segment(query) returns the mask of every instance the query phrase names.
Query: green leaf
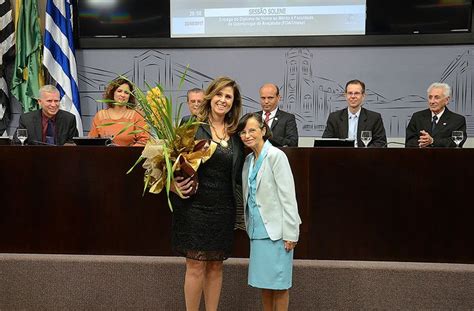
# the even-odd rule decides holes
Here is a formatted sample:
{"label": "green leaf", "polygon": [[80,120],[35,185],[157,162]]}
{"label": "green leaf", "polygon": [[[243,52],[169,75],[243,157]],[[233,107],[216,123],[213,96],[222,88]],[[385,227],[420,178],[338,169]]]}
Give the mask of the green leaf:
{"label": "green leaf", "polygon": [[178,89],[181,89],[188,71],[190,65],[188,64],[187,64],[184,72],[181,77],[178,87]]}
{"label": "green leaf", "polygon": [[130,127],[134,125],[134,122],[118,122],[118,124],[124,124],[125,126],[116,134],[114,135],[117,136],[123,133],[129,129]]}
{"label": "green leaf", "polygon": [[99,102],[104,103],[114,103],[115,101],[111,99],[98,99],[95,101]]}
{"label": "green leaf", "polygon": [[170,188],[171,184],[172,174],[173,174],[172,170],[172,166],[167,148],[164,148],[164,157],[165,159],[167,176],[166,177],[166,191],[168,200],[168,204],[171,211],[172,213],[173,211],[173,210],[169,197]]}
{"label": "green leaf", "polygon": [[104,123],[97,126],[98,127],[105,127],[117,124],[116,122],[110,122],[108,123]]}
{"label": "green leaf", "polygon": [[144,196],[146,192],[146,188],[147,190],[149,186],[148,187],[149,183],[150,177],[151,176],[147,175],[144,181],[144,186],[142,194],[142,196]]}
{"label": "green leaf", "polygon": [[126,173],[127,174],[131,173],[132,171],[136,166],[137,165],[145,159],[145,158],[140,156],[137,160],[133,165]]}
{"label": "green leaf", "polygon": [[144,132],[146,132],[142,129],[139,129],[131,131],[127,134],[131,135],[140,134]]}

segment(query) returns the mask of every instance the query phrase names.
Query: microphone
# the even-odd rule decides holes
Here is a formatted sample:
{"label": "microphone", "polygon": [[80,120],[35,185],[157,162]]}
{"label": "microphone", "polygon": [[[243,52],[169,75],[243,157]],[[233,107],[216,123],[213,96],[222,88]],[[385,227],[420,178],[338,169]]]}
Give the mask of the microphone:
{"label": "microphone", "polygon": [[405,143],[392,141],[393,142],[387,142],[384,147],[387,147],[391,145],[399,145],[405,147],[406,147]]}
{"label": "microphone", "polygon": [[52,144],[40,141],[34,140],[33,140],[29,142],[33,145],[51,146],[57,146],[54,144]]}

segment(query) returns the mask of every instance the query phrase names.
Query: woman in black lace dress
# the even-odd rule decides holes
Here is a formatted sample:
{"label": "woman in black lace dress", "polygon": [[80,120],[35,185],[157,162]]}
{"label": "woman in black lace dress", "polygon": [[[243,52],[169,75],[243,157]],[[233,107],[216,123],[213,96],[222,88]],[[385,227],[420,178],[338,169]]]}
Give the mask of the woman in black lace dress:
{"label": "woman in black lace dress", "polygon": [[200,166],[197,173],[199,182],[197,192],[191,196],[191,179],[177,178],[175,186],[188,198],[182,199],[174,194],[171,198],[174,209],[173,218],[173,249],[176,254],[186,257],[186,271],[184,289],[187,310],[198,310],[202,293],[204,293],[206,310],[217,310],[221,290],[223,261],[228,258],[232,249],[233,231],[235,219],[237,198],[241,198],[241,175],[243,160],[243,146],[239,137],[235,132],[241,112],[242,103],[239,88],[235,81],[227,77],[220,77],[211,82],[207,90],[198,118],[206,124],[200,126],[195,136],[196,139],[211,139],[217,143],[217,149],[209,160]]}

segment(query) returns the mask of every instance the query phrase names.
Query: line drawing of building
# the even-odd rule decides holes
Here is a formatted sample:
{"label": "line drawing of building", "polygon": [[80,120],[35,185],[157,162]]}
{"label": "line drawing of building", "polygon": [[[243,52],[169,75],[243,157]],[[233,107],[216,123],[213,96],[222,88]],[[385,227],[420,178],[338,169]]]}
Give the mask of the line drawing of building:
{"label": "line drawing of building", "polygon": [[457,55],[447,67],[442,74],[440,81],[447,83],[452,87],[452,98],[449,107],[453,111],[465,116],[467,124],[467,134],[474,134],[474,101],[473,86],[474,78],[473,80],[474,72],[474,50],[468,49],[461,54]]}
{"label": "line drawing of building", "polygon": [[[285,51],[285,62],[282,73],[283,81],[281,87],[282,99],[279,104],[280,109],[295,114],[300,136],[321,137],[328,117],[331,112],[347,107],[344,95],[344,88],[345,82],[341,83],[327,78],[321,73],[315,74],[313,65],[314,61],[314,54],[307,48],[291,48]],[[204,89],[215,78],[195,69],[190,65],[173,62],[172,54],[157,50],[146,50],[133,56],[132,67],[121,74],[130,79],[143,90],[147,90],[147,82],[153,87],[155,82],[159,82],[173,99],[173,102],[182,103],[186,101],[186,90],[196,87]],[[373,88],[367,88],[364,107],[377,112],[381,114],[388,137],[404,137],[406,127],[413,113],[427,108],[427,98],[416,94],[410,94],[393,99],[389,99]],[[468,134],[474,134],[473,97],[472,91],[473,73],[472,63],[474,50],[466,50],[463,54],[457,55],[442,73],[440,81],[452,85],[453,94],[449,109],[466,116],[468,124]],[[103,109],[103,105],[96,101],[102,95],[108,82],[118,75],[107,69],[87,66],[78,66],[81,93],[82,116],[85,130],[89,128],[92,118],[98,110]],[[261,110],[258,96],[249,96],[242,92],[243,106],[243,113]],[[178,84],[184,76],[183,86],[178,90]]]}
{"label": "line drawing of building", "polygon": [[[297,116],[300,136],[313,136],[320,137],[324,130],[328,116],[331,112],[348,107],[344,95],[344,86],[337,82],[321,76],[313,76],[312,64],[314,55],[306,48],[293,48],[286,52],[286,64],[283,89],[284,93],[283,102],[280,106],[283,110],[293,113]],[[370,89],[366,89],[365,108],[381,113],[388,136],[401,137],[405,136],[405,129],[413,112],[426,108],[426,100],[415,95],[411,95],[393,100],[388,100],[381,94]]]}
{"label": "line drawing of building", "polygon": [[[150,87],[154,87],[157,82],[166,90],[166,95],[171,97],[175,103],[186,103],[186,98],[187,90],[194,88],[200,88],[205,89],[214,78],[196,70],[187,65],[172,62],[172,55],[156,50],[147,50],[133,57],[133,67],[125,72],[120,74],[126,77],[143,90],[147,90],[147,83]],[[108,83],[119,75],[106,69],[87,66],[79,66],[78,70],[81,89],[80,93],[82,110],[82,117],[84,125],[84,129],[89,129],[94,116],[100,109],[104,109],[105,105],[96,101],[102,97]],[[242,94],[244,105],[243,113],[254,111],[258,103],[252,98]],[[184,80],[181,89],[178,89],[178,85],[183,76]],[[187,109],[184,104],[183,109]]]}

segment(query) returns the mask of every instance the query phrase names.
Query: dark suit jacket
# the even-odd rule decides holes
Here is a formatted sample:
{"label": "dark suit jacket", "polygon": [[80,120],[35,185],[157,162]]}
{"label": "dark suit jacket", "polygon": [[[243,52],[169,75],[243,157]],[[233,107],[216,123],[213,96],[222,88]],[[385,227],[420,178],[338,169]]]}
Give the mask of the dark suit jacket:
{"label": "dark suit jacket", "polygon": [[182,117],[179,124],[182,125],[188,122],[191,117],[194,117],[194,121],[198,121],[196,116],[188,115],[186,115]]}
{"label": "dark suit jacket", "polygon": [[452,131],[463,131],[463,140],[460,144],[461,147],[467,139],[466,128],[466,122],[465,117],[456,113],[449,111],[446,106],[444,113],[438,121],[433,132],[432,131],[432,120],[431,111],[427,109],[414,113],[406,129],[406,136],[405,143],[406,147],[419,147],[418,142],[421,130],[424,130],[430,134],[434,141],[431,147],[454,147],[456,146],[451,137],[452,135]]}
{"label": "dark suit jacket", "polygon": [[[367,147],[387,147],[387,139],[382,119],[380,114],[363,108],[361,108],[358,122],[357,135],[358,146],[362,147],[364,145],[360,138],[361,131],[368,130],[372,131],[372,139]],[[322,137],[325,138],[337,138],[344,139],[348,137],[348,108],[347,108],[331,113],[328,118],[326,127]]]}
{"label": "dark suit jacket", "polygon": [[[78,135],[75,116],[67,111],[59,110],[56,116],[56,120],[55,124],[56,128],[56,141],[57,145],[63,145],[67,142],[72,142],[72,138]],[[28,133],[28,137],[26,141],[29,144],[37,144],[42,141],[42,110],[40,109],[35,111],[29,112],[21,115],[19,122],[19,129],[27,129]]]}
{"label": "dark suit jacket", "polygon": [[[298,132],[295,117],[293,114],[278,109],[271,125],[272,136],[269,140],[274,146],[279,147],[287,146],[290,147],[298,147]],[[258,113],[263,114],[263,111],[259,111]]]}

